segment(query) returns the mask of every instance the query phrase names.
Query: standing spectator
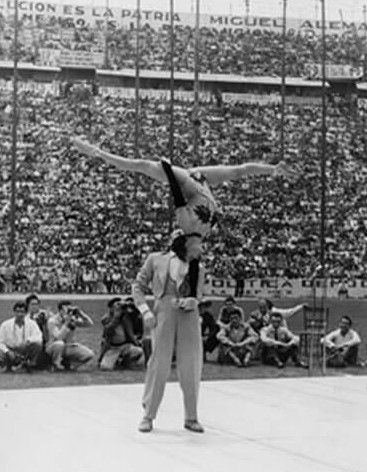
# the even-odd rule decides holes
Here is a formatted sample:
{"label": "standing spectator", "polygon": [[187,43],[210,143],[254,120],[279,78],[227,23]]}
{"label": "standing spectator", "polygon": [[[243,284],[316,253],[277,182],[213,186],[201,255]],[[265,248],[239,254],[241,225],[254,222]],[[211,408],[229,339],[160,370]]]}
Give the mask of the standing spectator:
{"label": "standing spectator", "polygon": [[239,298],[243,297],[245,284],[246,266],[246,260],[244,256],[240,254],[241,255],[237,256],[234,262],[234,266],[233,277],[236,281],[235,294],[234,296]]}
{"label": "standing spectator", "polygon": [[284,368],[289,356],[297,367],[307,368],[307,365],[302,362],[299,358],[299,337],[295,335],[287,328],[282,324],[283,318],[281,314],[273,311],[270,318],[270,324],[262,328],[260,334],[263,345],[262,358],[263,363],[269,365],[275,365],[279,368]]}
{"label": "standing spectator", "polygon": [[91,318],[79,308],[71,306],[71,302],[65,300],[58,303],[58,313],[50,318],[47,323],[49,340],[47,345],[46,352],[51,356],[54,370],[64,370],[65,366],[69,367],[77,368],[82,365],[85,365],[92,361],[94,354],[92,350],[82,344],[75,342],[75,332],[77,328],[87,328],[92,326],[93,322]]}
{"label": "standing spectator", "polygon": [[239,312],[233,311],[230,315],[230,323],[227,325],[222,327],[217,337],[220,342],[220,348],[218,360],[220,364],[228,362],[234,363],[238,367],[246,367],[249,365],[252,355],[254,347],[258,339],[258,335],[257,334],[248,323],[242,322]]}
{"label": "standing spectator", "polygon": [[6,366],[7,371],[18,370],[23,368],[28,371],[36,366],[37,360],[42,348],[42,334],[36,322],[28,317],[26,317],[26,305],[22,302],[16,302],[13,308],[14,317],[7,320],[2,323],[0,329],[0,364]]}
{"label": "standing spectator", "polygon": [[235,300],[233,296],[228,296],[225,300],[223,305],[220,310],[218,318],[218,323],[220,327],[222,327],[226,325],[230,322],[230,315],[235,312],[239,314],[240,316],[241,321],[244,322],[245,320],[244,313],[241,307],[240,307],[235,304]]}
{"label": "standing spectator", "polygon": [[143,349],[139,346],[133,330],[133,324],[128,312],[128,305],[122,302],[121,298],[117,297],[108,302],[108,307],[109,311],[102,317],[103,331],[103,335],[102,350],[100,356],[100,368],[103,370],[113,370],[118,364],[121,365],[141,364],[144,360]]}
{"label": "standing spectator", "polygon": [[327,358],[327,365],[331,367],[344,367],[348,365],[356,365],[358,361],[358,349],[361,342],[361,339],[358,333],[352,329],[352,319],[348,316],[343,316],[340,323],[339,328],[329,333],[326,337],[321,339],[321,344],[325,343]]}
{"label": "standing spectator", "polygon": [[212,304],[212,302],[208,300],[201,300],[198,305],[200,318],[201,318],[201,330],[203,345],[203,358],[205,363],[207,352],[212,353],[219,343],[217,336],[219,329],[219,327],[212,313],[209,308]]}

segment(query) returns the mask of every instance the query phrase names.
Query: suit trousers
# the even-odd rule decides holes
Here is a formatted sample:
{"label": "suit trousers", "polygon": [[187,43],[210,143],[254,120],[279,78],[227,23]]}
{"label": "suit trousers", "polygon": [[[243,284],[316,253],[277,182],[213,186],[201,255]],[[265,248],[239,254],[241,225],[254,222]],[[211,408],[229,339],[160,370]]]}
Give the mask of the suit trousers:
{"label": "suit trousers", "polygon": [[197,310],[186,312],[174,306],[175,297],[167,295],[156,301],[155,310],[157,318],[157,325],[152,331],[152,354],[148,362],[143,399],[143,406],[145,410],[145,416],[151,419],[155,418],[164,393],[165,386],[171,371],[172,357],[175,351],[178,379],[183,393],[185,420],[197,420],[197,408],[199,389],[202,367],[202,345],[200,321]]}

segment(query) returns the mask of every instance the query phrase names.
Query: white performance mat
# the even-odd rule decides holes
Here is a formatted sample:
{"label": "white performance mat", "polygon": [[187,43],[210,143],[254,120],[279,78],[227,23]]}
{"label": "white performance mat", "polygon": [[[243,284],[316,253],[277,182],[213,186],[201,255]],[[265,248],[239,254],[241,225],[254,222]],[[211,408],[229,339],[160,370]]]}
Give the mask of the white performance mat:
{"label": "white performance mat", "polygon": [[177,384],[168,384],[153,433],[143,434],[136,430],[142,414],[140,403],[143,385],[102,386],[6,391],[0,391],[0,470],[4,472],[188,472],[367,472],[367,377],[346,377],[279,379],[203,382],[201,386],[200,409],[200,420],[206,428],[206,434],[194,434],[183,429],[181,393]]}

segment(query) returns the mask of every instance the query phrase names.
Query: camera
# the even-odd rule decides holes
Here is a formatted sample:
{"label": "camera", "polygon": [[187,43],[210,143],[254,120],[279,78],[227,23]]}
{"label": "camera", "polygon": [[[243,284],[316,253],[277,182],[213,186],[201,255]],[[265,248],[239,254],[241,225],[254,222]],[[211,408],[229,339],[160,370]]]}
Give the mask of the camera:
{"label": "camera", "polygon": [[67,314],[72,317],[77,318],[79,314],[79,308],[75,307],[68,307]]}
{"label": "camera", "polygon": [[68,323],[68,326],[69,328],[74,330],[76,326],[76,323],[79,317],[79,308],[75,307],[68,307],[67,314],[69,315],[70,319]]}

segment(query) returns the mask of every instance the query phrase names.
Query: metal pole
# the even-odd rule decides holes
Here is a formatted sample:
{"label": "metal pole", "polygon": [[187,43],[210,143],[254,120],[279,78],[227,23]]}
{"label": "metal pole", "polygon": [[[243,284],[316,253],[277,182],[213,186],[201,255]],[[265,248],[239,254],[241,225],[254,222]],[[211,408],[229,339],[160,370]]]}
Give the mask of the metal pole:
{"label": "metal pole", "polygon": [[195,162],[198,163],[199,161],[199,145],[200,131],[199,108],[199,95],[200,91],[199,72],[199,68],[200,36],[200,0],[196,0],[196,13],[195,36],[195,56],[194,79],[194,111],[193,115],[194,133],[194,154]]}
{"label": "metal pole", "polygon": [[9,248],[10,262],[13,266],[15,262],[16,216],[16,209],[17,165],[17,142],[18,120],[18,32],[19,34],[18,26],[18,0],[15,0],[14,23],[14,34],[13,79],[13,111],[12,134],[12,149],[11,172],[11,194],[10,217],[10,241]]}
{"label": "metal pole", "polygon": [[[139,159],[140,155],[140,121],[141,117],[140,108],[140,42],[141,20],[141,0],[137,0],[137,7],[136,30],[136,46],[135,69],[135,146],[134,151],[135,155],[135,159]],[[135,185],[136,187],[139,181],[136,176]]]}
{"label": "metal pole", "polygon": [[[363,80],[366,81],[367,79],[367,8],[365,4],[363,7],[364,29],[364,52],[363,73]],[[366,155],[367,149],[367,143],[365,135],[366,123],[366,113],[367,111],[365,106],[363,106],[362,109],[363,118],[362,131],[364,147],[364,152]]]}
{"label": "metal pole", "polygon": [[[327,111],[326,78],[326,29],[325,6],[325,0],[321,0],[322,12],[322,141],[321,164],[321,217],[320,240],[320,252],[321,274],[323,286],[322,301],[322,305],[324,320],[326,325],[326,288],[327,280],[325,270],[325,241],[326,219],[326,192],[327,184],[326,179],[327,143]],[[325,343],[323,343],[322,356],[322,371],[324,375],[326,372],[326,358]]]}
{"label": "metal pole", "polygon": [[170,0],[170,109],[169,148],[169,154],[170,160],[173,165],[174,162],[174,80],[175,76],[174,63],[175,44],[174,29],[174,0]]}
{"label": "metal pole", "polygon": [[280,160],[283,161],[285,152],[285,129],[285,108],[286,102],[285,98],[286,90],[286,20],[287,4],[287,0],[283,0],[283,24],[282,47],[282,70],[281,93],[281,119],[280,142]]}
{"label": "metal pole", "polygon": [[325,237],[326,215],[326,170],[327,148],[326,136],[327,134],[327,110],[326,79],[326,52],[325,29],[325,0],[321,0],[322,14],[322,115],[321,150],[321,217],[320,240],[320,253],[321,277],[324,278],[325,274]]}
{"label": "metal pole", "polygon": [[109,14],[108,16],[109,4],[109,0],[106,0],[106,10],[105,29],[105,43],[104,48],[105,46],[104,57],[104,66],[107,70],[109,67],[109,56],[108,37],[108,22]]}
{"label": "metal pole", "polygon": [[[174,62],[175,50],[175,43],[174,20],[174,0],[170,0],[170,116],[169,139],[169,158],[172,165],[174,164],[174,131],[175,127],[174,106],[175,95],[174,92],[175,66]],[[172,198],[170,198],[169,203],[169,233],[171,233],[173,226],[173,219],[174,215]]]}
{"label": "metal pole", "polygon": [[363,62],[364,67],[363,74],[364,80],[367,80],[367,28],[367,8],[365,4],[363,7],[364,27],[364,64]]}

